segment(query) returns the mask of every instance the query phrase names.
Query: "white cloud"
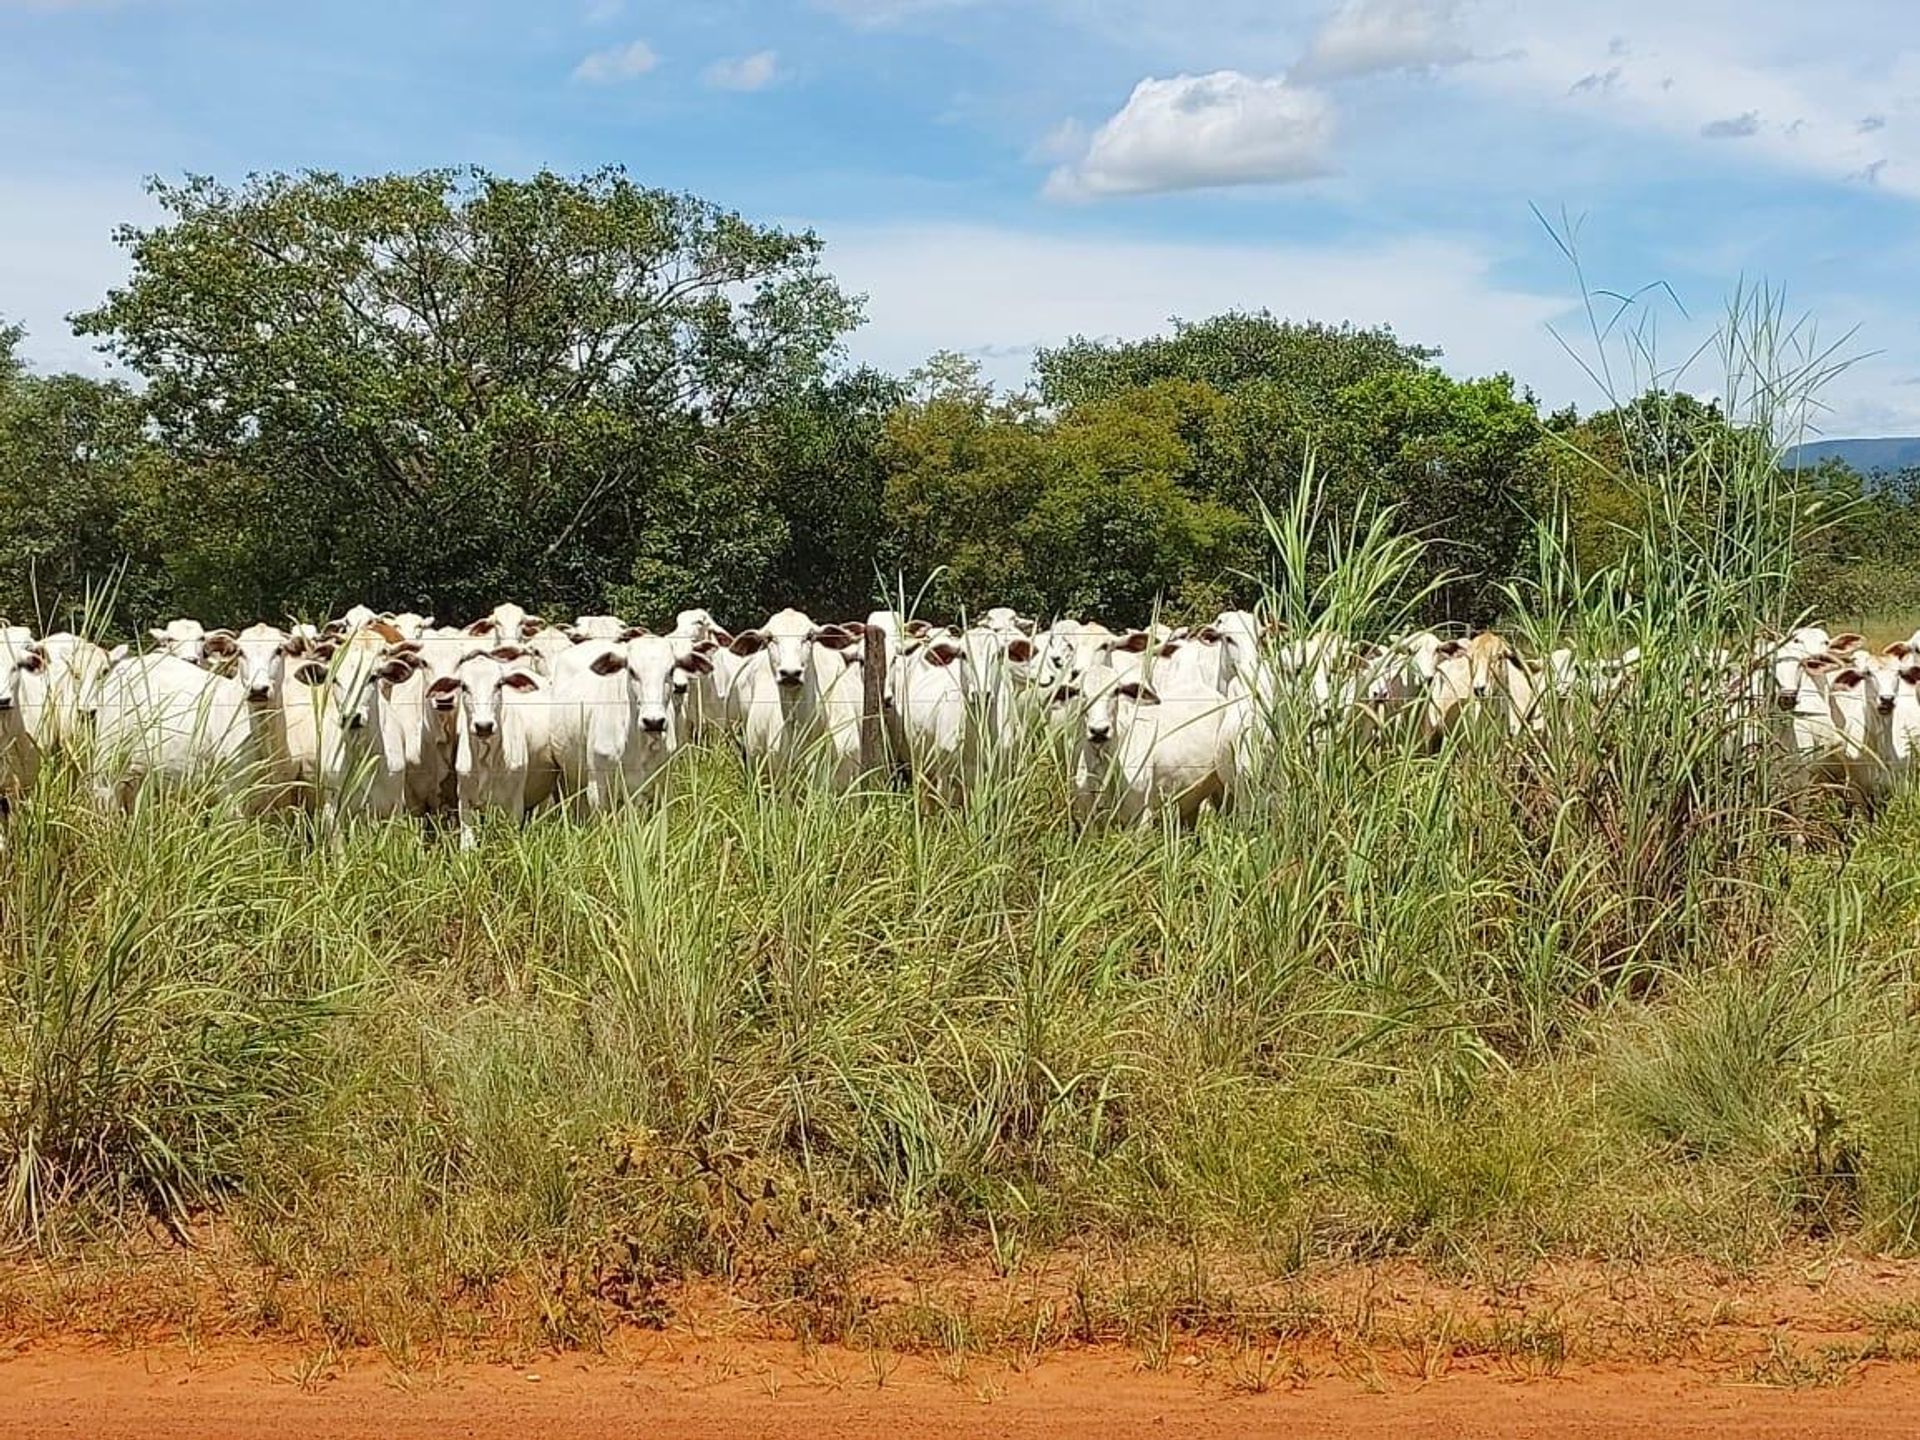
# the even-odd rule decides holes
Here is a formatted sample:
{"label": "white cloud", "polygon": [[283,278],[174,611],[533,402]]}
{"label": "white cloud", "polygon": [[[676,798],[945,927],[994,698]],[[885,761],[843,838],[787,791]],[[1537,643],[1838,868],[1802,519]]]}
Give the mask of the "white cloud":
{"label": "white cloud", "polygon": [[1082,198],[1303,180],[1328,173],[1335,118],[1326,97],[1279,77],[1262,78],[1226,70],[1206,74],[1142,79],[1124,106],[1094,133],[1082,158],[1054,170],[1046,191],[1055,198]]}
{"label": "white cloud", "polygon": [[655,69],[658,64],[658,56],[645,41],[636,40],[627,44],[596,51],[583,58],[573,72],[576,80],[596,84],[613,84],[639,77]]}
{"label": "white cloud", "polygon": [[[850,341],[854,358],[902,374],[941,348],[978,357],[989,379],[1014,388],[1028,380],[1033,351],[1076,334],[1130,339],[1167,330],[1172,316],[1198,320],[1231,309],[1267,308],[1285,318],[1390,326],[1405,340],[1443,348],[1442,367],[1457,377],[1505,372],[1534,390],[1546,407],[1602,408],[1607,399],[1552,332],[1558,330],[1585,360],[1593,357],[1571,280],[1560,294],[1503,283],[1483,249],[1460,238],[1428,234],[1361,245],[1342,243],[1276,245],[1080,238],[994,226],[961,224],[821,225],[828,265],[850,291],[867,294],[867,323]],[[1822,392],[1821,432],[1829,435],[1920,434],[1920,386],[1901,383],[1915,373],[1915,350],[1906,338],[1920,328],[1920,312],[1908,307],[1891,312],[1879,300],[1826,294],[1808,297],[1830,339],[1858,324],[1848,355],[1895,347],[1845,372]],[[1720,316],[1712,296],[1695,296],[1693,319],[1683,320],[1660,300],[1659,359],[1670,367],[1705,343]],[[1715,392],[1723,379],[1712,347],[1680,379],[1699,394]],[[1632,379],[1623,370],[1615,378],[1625,393]]]}
{"label": "white cloud", "polygon": [[991,377],[1006,385],[1024,381],[1031,350],[1076,335],[1135,337],[1164,330],[1171,315],[1199,319],[1233,308],[1267,307],[1283,317],[1391,325],[1406,339],[1445,347],[1447,368],[1461,374],[1508,370],[1555,400],[1590,399],[1546,325],[1570,312],[1571,298],[1510,287],[1494,279],[1489,259],[1464,241],[1430,236],[1369,244],[1271,245],[1077,238],[1005,228],[959,224],[839,227],[826,223],[827,263],[849,290],[866,293],[868,323],[851,341],[859,358],[902,372],[939,348],[958,349],[984,357]]}
{"label": "white cloud", "polygon": [[740,57],[717,60],[706,68],[703,77],[709,86],[720,89],[751,92],[766,89],[778,76],[777,53],[770,48]]}
{"label": "white cloud", "polygon": [[1315,35],[1297,73],[1318,77],[1344,77],[1384,71],[1433,69],[1462,63],[1473,57],[1459,29],[1456,0],[1344,0]]}

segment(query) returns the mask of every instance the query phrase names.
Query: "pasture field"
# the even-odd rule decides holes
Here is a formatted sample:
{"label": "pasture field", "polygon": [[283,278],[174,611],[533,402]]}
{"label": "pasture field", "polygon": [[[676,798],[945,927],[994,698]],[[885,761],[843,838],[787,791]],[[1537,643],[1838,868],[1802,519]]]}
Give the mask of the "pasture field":
{"label": "pasture field", "polygon": [[[804,1336],[843,1338],[862,1324],[862,1274],[946,1256],[1014,1276],[1064,1253],[1139,1254],[1138,1282],[1169,1283],[1211,1254],[1264,1279],[1353,1262],[1418,1261],[1452,1276],[1504,1273],[1552,1258],[1753,1268],[1805,1245],[1902,1254],[1920,1228],[1920,1066],[1916,1054],[1920,804],[1905,794],[1877,821],[1701,809],[1648,820],[1588,772],[1516,763],[1503,742],[1428,756],[1337,745],[1297,749],[1268,801],[1179,830],[1077,831],[1064,819],[1064,778],[1037,767],[946,812],[901,794],[765,796],[724,749],[692,756],[669,803],[582,827],[551,815],[490,830],[473,853],[405,822],[318,833],[307,819],[248,819],[179,797],[106,818],[59,772],[14,813],[0,868],[3,1219],[15,1250],[79,1273],[177,1237],[222,1260],[247,1325],[409,1352],[499,1325],[536,1344],[596,1345],[624,1323],[659,1323],[680,1286],[719,1279]],[[0,1312],[24,1325],[60,1314],[38,1263],[0,1283]],[[170,1304],[142,1281],[136,1315],[166,1316]]]}
{"label": "pasture field", "polygon": [[[1450,1306],[1410,1307],[1394,1334],[1428,1356],[1465,1351],[1548,1372],[1575,1355],[1691,1356],[1723,1306],[1672,1305],[1589,1351],[1546,1311],[1493,1304],[1566,1267],[1655,1289],[1883,1263],[1896,1288],[1872,1299],[1873,1357],[1911,1359],[1907,1256],[1920,1245],[1920,800],[1904,788],[1863,814],[1801,792],[1755,693],[1724,682],[1798,618],[1781,612],[1805,523],[1762,416],[1739,444],[1717,440],[1649,477],[1646,521],[1618,568],[1576,578],[1561,531],[1541,525],[1537,576],[1511,585],[1503,628],[1527,654],[1637,655],[1630,683],[1554,696],[1536,728],[1465,724],[1429,749],[1281,691],[1262,760],[1231,807],[1187,829],[1074,824],[1067,776],[1041,746],[952,805],[876,784],[849,794],[758,787],[724,740],[682,755],[663,800],[580,823],[551,812],[481,827],[471,850],[418,823],[247,817],[197,794],[144,791],[128,815],[102,814],[81,775],[54,764],[7,818],[0,882],[0,1326],[195,1340],[225,1331],[289,1337],[326,1355],[371,1345],[394,1357],[606,1347],[720,1304],[789,1339],[950,1355],[1118,1341],[1163,1367],[1177,1342],[1229,1336],[1246,1386],[1272,1388],[1286,1344],[1369,1334],[1345,1276],[1411,1272],[1488,1300],[1468,1330]],[[1289,634],[1376,637],[1399,631],[1422,603],[1423,541],[1376,517],[1323,516],[1310,473],[1269,527],[1275,569],[1260,609]],[[1809,1358],[1776,1333],[1749,1371],[1760,1383],[1825,1384],[1866,1360]]]}

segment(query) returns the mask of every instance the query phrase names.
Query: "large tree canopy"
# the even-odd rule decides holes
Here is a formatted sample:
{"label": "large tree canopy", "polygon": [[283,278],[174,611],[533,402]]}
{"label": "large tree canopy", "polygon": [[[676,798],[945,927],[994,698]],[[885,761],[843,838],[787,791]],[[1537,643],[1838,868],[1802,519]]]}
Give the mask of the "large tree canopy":
{"label": "large tree canopy", "polygon": [[[690,503],[690,491],[738,482],[729,462],[763,442],[755,432],[787,424],[793,397],[818,385],[858,309],[820,269],[818,239],[756,226],[697,199],[639,187],[619,171],[506,180],[476,169],[351,180],[328,174],[256,177],[235,191],[206,178],[153,186],[169,221],[121,233],[134,261],[131,282],[76,322],[146,378],[148,415],[178,455],[225,470],[234,558],[292,607],[320,611],[348,601],[476,609],[511,591],[557,607],[598,605],[609,585],[666,565],[697,567],[688,584],[741,590],[740,565],[772,564],[786,538],[750,474],[736,503]],[[205,598],[216,609],[240,605],[239,593]]]}
{"label": "large tree canopy", "polygon": [[[845,618],[901,591],[941,617],[1007,603],[1041,615],[1192,619],[1256,599],[1270,563],[1261,507],[1283,508],[1311,466],[1321,495],[1345,518],[1391,508],[1395,524],[1430,538],[1421,575],[1432,619],[1496,621],[1510,580],[1530,574],[1537,522],[1564,514],[1580,569],[1630,564],[1641,532],[1664,525],[1707,553],[1726,524],[1715,476],[1775,438],[1736,427],[1710,402],[1654,392],[1591,416],[1547,415],[1505,375],[1465,379],[1440,370],[1435,352],[1391,333],[1234,311],[1133,342],[1074,338],[1038,353],[1028,388],[997,391],[968,357],[944,352],[904,379],[843,363],[842,346],[860,311],[827,273],[819,240],[754,224],[699,199],[642,187],[617,170],[516,179],[453,170],[358,178],[319,173],[155,184],[163,221],[123,232],[131,278],[75,323],[126,366],[128,382],[34,374],[16,360],[18,333],[0,324],[0,614],[70,624],[91,596],[116,634],[174,613],[231,623],[368,604],[465,616],[507,597],[559,613],[608,608],[654,624],[695,603],[742,624],[786,603]],[[1782,479],[1802,496],[1801,575],[1843,609],[1918,597],[1913,495],[1830,470]]]}

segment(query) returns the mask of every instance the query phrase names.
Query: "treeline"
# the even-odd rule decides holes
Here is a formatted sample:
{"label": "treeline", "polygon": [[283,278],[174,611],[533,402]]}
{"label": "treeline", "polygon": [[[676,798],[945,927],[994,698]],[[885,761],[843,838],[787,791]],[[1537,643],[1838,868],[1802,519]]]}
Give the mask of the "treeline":
{"label": "treeline", "polygon": [[[830,276],[817,238],[759,226],[703,201],[640,187],[619,171],[510,180],[474,170],[350,179],[324,173],[154,185],[164,223],[122,232],[131,278],[74,321],[133,381],[32,374],[18,359],[19,332],[0,330],[0,614],[53,627],[93,607],[92,624],[120,633],[175,612],[223,622],[336,613],[351,602],[464,617],[509,596],[556,614],[606,610],[652,619],[696,603],[733,617],[794,603],[824,615],[860,614],[898,586],[940,615],[1004,602],[1038,614],[1198,615],[1253,598],[1270,562],[1262,505],[1280,506],[1311,467],[1332,505],[1357,515],[1390,504],[1399,524],[1429,535],[1435,619],[1494,620],[1507,580],[1531,566],[1537,520],[1563,514],[1582,565],[1606,564],[1644,516],[1646,477],[1677,446],[1710,446],[1728,427],[1718,411],[1682,396],[1652,395],[1600,415],[1546,414],[1505,375],[1459,381],[1392,332],[1279,321],[1265,312],[1227,313],[1136,344],[1073,339],[1038,355],[1027,391],[997,395],[967,358],[943,353],[906,378],[846,365],[843,347],[861,308]],[[1863,500],[1857,479],[1831,466],[1803,477],[1819,528],[1804,574],[1826,614],[1920,601],[1911,491],[1895,487]]]}

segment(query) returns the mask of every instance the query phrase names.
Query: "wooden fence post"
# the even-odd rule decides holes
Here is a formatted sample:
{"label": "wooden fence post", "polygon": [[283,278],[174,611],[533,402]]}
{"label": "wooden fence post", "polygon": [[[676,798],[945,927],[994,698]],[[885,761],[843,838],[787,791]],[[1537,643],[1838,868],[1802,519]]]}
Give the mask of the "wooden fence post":
{"label": "wooden fence post", "polygon": [[885,630],[870,624],[863,634],[863,699],[860,730],[860,754],[862,770],[868,777],[889,770],[884,704],[888,657]]}

